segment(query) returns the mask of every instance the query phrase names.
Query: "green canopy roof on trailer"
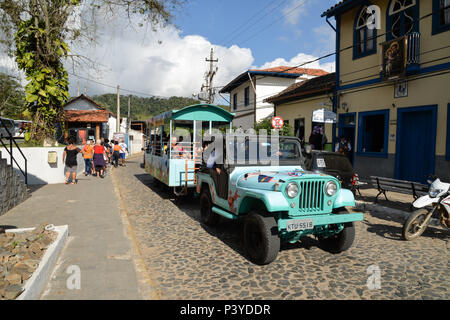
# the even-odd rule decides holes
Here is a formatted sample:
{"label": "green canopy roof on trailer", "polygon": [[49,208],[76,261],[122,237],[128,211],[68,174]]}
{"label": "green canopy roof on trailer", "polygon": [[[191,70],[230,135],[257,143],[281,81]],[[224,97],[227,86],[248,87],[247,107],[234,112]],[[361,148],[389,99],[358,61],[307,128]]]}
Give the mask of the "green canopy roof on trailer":
{"label": "green canopy roof on trailer", "polygon": [[235,114],[231,113],[220,107],[215,105],[209,104],[198,104],[185,107],[179,110],[174,110],[166,112],[149,119],[148,122],[154,126],[158,126],[162,124],[166,119],[177,120],[200,121],[205,121],[226,122],[228,123],[232,121]]}

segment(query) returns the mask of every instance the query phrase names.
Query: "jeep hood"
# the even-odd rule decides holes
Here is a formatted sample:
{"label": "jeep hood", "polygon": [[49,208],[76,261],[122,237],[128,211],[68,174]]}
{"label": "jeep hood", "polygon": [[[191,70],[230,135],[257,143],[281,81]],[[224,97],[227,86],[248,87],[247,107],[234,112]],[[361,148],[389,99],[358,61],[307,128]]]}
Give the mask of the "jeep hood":
{"label": "jeep hood", "polygon": [[297,170],[292,170],[290,171],[256,171],[244,173],[239,176],[237,180],[237,187],[252,189],[268,190],[275,191],[275,186],[276,184],[280,185],[291,180],[297,179],[301,177],[310,177],[312,178],[320,175],[310,172]]}

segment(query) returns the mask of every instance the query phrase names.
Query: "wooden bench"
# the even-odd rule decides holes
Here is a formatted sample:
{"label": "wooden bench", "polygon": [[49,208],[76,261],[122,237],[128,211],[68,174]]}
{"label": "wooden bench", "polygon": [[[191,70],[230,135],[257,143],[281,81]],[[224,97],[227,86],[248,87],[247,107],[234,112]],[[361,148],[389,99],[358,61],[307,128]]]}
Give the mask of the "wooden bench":
{"label": "wooden bench", "polygon": [[[411,194],[415,200],[421,196],[427,194],[429,189],[428,185],[423,184],[416,182],[395,179],[376,176],[370,176],[371,184],[378,189],[378,193],[375,200],[376,203],[378,201],[378,197],[382,194],[384,195],[387,201],[389,201],[386,194],[386,191],[391,191],[406,194]],[[412,202],[411,204],[411,210],[412,208]]]}

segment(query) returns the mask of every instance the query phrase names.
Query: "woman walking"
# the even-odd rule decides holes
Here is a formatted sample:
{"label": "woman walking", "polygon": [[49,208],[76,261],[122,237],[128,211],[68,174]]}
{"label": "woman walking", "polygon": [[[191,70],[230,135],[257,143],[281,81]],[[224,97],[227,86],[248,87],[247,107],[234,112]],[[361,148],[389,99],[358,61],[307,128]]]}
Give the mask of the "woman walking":
{"label": "woman walking", "polygon": [[77,182],[76,176],[77,172],[77,156],[80,152],[84,154],[84,151],[83,151],[76,146],[74,144],[74,140],[71,136],[68,140],[69,145],[64,149],[63,156],[63,162],[65,165],[65,170],[66,174],[65,179],[65,184],[69,184],[69,179],[71,174],[72,176],[72,184],[76,184]]}
{"label": "woman walking", "polygon": [[96,144],[94,147],[94,156],[93,161],[94,159],[94,164],[97,174],[98,175],[102,178],[104,178],[104,167],[106,166],[105,157],[105,147],[100,143],[102,143],[100,139],[96,139]]}
{"label": "woman walking", "polygon": [[117,168],[119,159],[120,157],[120,151],[122,150],[118,142],[119,141],[114,141],[113,152],[113,157],[112,155],[113,160],[113,164],[115,168]]}

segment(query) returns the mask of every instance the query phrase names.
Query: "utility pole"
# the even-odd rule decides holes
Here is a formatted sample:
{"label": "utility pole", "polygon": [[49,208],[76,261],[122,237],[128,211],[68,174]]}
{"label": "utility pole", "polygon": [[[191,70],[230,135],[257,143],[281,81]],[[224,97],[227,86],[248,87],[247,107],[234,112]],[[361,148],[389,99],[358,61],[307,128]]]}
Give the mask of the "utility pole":
{"label": "utility pole", "polygon": [[208,88],[208,94],[209,96],[208,103],[212,104],[214,100],[214,96],[213,79],[218,69],[217,65],[214,71],[214,62],[218,62],[218,59],[214,59],[214,53],[213,48],[211,48],[210,57],[210,59],[206,58],[206,62],[210,62],[210,68],[208,73],[207,74],[207,83],[206,87]]}
{"label": "utility pole", "polygon": [[117,88],[117,110],[116,127],[116,132],[119,133],[120,131],[120,85],[118,85]]}
{"label": "utility pole", "polygon": [[130,95],[128,98],[128,108],[127,123],[127,134],[128,134],[130,127],[131,122],[130,115],[130,106],[131,104],[130,99]]}

